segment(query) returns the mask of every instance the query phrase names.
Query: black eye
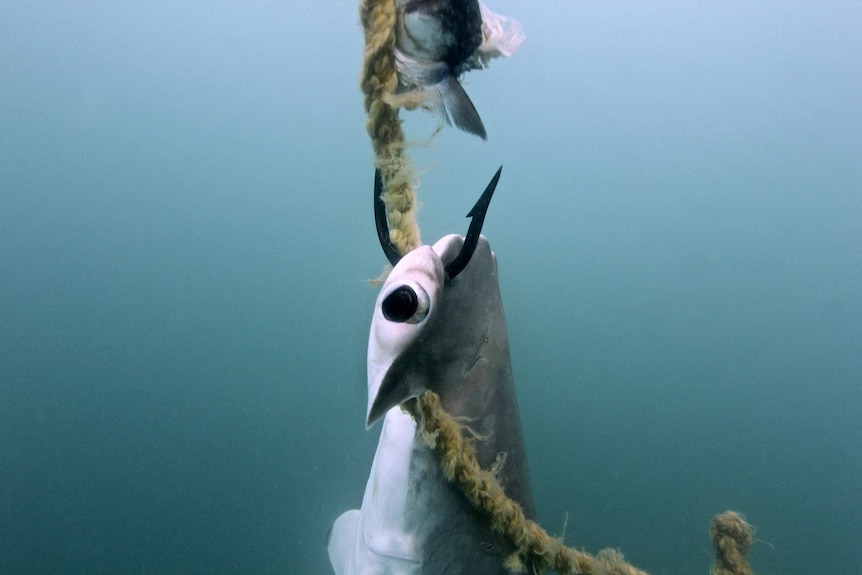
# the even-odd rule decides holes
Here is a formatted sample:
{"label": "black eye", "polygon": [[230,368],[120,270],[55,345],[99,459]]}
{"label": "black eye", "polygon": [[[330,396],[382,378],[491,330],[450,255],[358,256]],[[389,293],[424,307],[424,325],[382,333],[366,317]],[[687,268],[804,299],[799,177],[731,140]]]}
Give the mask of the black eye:
{"label": "black eye", "polygon": [[402,285],[391,292],[383,301],[381,305],[382,311],[384,316],[387,320],[400,323],[404,323],[411,319],[419,308],[419,300],[416,293],[410,286]]}
{"label": "black eye", "polygon": [[384,297],[380,305],[384,317],[391,322],[416,324],[420,322],[427,316],[430,304],[429,298],[422,286],[414,282],[409,281],[396,287]]}

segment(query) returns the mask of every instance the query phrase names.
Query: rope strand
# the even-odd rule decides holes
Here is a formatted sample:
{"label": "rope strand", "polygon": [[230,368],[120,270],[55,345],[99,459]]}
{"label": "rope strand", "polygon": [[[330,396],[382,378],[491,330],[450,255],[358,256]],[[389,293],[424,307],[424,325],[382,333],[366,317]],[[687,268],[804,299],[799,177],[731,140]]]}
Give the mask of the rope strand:
{"label": "rope strand", "polygon": [[402,255],[421,245],[419,229],[415,214],[417,205],[413,184],[415,170],[405,152],[405,138],[398,115],[398,110],[390,105],[398,85],[398,80],[394,52],[397,11],[395,0],[364,0],[360,6],[360,18],[365,34],[365,49],[360,84],[368,117],[366,126],[375,154],[375,165],[381,172],[384,189],[383,199],[386,206],[392,243]]}

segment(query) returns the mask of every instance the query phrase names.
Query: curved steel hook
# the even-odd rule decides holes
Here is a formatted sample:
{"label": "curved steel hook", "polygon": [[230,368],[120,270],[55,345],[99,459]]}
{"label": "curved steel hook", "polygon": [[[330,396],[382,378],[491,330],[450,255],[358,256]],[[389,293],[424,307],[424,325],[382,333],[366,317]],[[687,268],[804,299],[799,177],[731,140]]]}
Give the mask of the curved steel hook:
{"label": "curved steel hook", "polygon": [[445,270],[450,279],[454,279],[468,264],[477,246],[484,220],[492,197],[500,177],[501,176],[502,166],[500,166],[483,193],[466,217],[471,217],[472,219],[461,250],[454,260],[445,267]]}
{"label": "curved steel hook", "polygon": [[375,169],[374,192],[374,212],[377,234],[382,248],[388,260],[393,267],[398,263],[402,256],[391,241],[389,230],[385,204],[382,198],[384,191],[380,169]]}
{"label": "curved steel hook", "polygon": [[[454,260],[444,267],[449,279],[454,279],[468,264],[477,246],[486,214],[492,197],[501,175],[502,165],[497,171],[476,203],[466,217],[472,218],[462,248]],[[402,256],[391,241],[386,213],[386,209],[382,196],[384,192],[382,177],[379,168],[375,171],[374,192],[374,210],[376,229],[381,246],[388,260],[393,267],[399,262]]]}

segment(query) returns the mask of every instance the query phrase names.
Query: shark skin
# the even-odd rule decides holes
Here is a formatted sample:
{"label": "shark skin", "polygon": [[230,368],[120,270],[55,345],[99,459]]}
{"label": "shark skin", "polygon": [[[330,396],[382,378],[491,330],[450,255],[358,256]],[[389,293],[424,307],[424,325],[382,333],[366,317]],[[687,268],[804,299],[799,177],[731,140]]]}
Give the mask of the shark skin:
{"label": "shark skin", "polygon": [[502,564],[512,549],[489,530],[484,519],[442,475],[435,452],[422,443],[412,418],[397,406],[429,389],[438,393],[444,408],[454,417],[461,418],[475,435],[474,446],[482,468],[499,468],[498,476],[508,495],[519,503],[529,518],[536,518],[511,368],[507,331],[498,282],[496,259],[485,237],[481,236],[469,264],[452,280],[444,269],[460,251],[465,239],[457,235],[448,235],[432,246],[423,246],[405,255],[392,270],[378,297],[372,321],[368,355],[368,426],[385,417],[361,508],[344,513],[334,522],[327,548],[336,575],[438,575],[501,575],[509,572]]}

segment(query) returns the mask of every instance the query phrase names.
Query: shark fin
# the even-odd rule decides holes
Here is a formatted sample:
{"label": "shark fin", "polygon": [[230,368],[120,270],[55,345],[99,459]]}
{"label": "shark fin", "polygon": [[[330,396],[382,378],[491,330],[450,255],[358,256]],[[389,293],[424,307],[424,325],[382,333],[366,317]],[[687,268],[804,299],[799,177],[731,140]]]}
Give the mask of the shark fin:
{"label": "shark fin", "polygon": [[360,510],[356,509],[352,509],[344,513],[337,518],[329,532],[327,544],[328,555],[336,575],[343,575],[346,570],[347,561],[351,555],[353,548],[360,516]]}

